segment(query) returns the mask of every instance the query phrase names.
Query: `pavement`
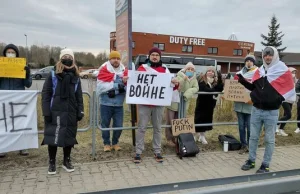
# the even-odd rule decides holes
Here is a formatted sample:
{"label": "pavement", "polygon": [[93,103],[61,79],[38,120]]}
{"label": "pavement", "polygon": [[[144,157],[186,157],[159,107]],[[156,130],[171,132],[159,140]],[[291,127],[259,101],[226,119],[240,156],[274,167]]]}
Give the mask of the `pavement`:
{"label": "pavement", "polygon": [[[256,169],[245,171],[240,170],[241,166],[247,158],[247,155],[240,155],[236,152],[221,152],[199,153],[197,157],[180,159],[174,155],[165,157],[164,163],[158,163],[152,158],[143,158],[142,164],[134,164],[131,159],[125,160],[119,160],[79,164],[75,164],[75,172],[71,173],[67,173],[60,166],[57,170],[57,175],[47,175],[47,167],[43,167],[27,169],[0,171],[0,194],[15,194],[19,193],[30,194],[52,194],[75,193],[82,193],[136,187],[174,183],[199,180],[203,180],[221,178],[238,176],[254,174],[256,170],[260,167],[264,149],[259,149],[256,164]],[[280,147],[276,148],[273,156],[273,160],[270,168],[272,172],[297,169],[300,169],[300,146],[289,146],[285,147]],[[169,192],[171,193],[180,193],[179,192]]]}

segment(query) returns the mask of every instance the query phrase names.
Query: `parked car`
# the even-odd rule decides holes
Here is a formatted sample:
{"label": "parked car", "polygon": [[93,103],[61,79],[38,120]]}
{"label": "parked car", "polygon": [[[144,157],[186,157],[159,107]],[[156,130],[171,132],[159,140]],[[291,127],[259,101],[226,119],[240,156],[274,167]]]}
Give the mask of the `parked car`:
{"label": "parked car", "polygon": [[37,71],[31,75],[32,77],[33,78],[37,80],[39,80],[43,78],[46,78],[49,74],[51,71],[52,69],[53,71],[54,66],[49,66],[44,68],[43,68]]}
{"label": "parked car", "polygon": [[92,76],[93,79],[97,79],[98,73],[99,75],[99,70],[95,70],[92,75]]}
{"label": "parked car", "polygon": [[84,79],[89,79],[87,78],[92,77],[92,75],[94,72],[95,71],[98,69],[87,69],[89,70],[85,70],[81,72],[80,72],[79,76]]}

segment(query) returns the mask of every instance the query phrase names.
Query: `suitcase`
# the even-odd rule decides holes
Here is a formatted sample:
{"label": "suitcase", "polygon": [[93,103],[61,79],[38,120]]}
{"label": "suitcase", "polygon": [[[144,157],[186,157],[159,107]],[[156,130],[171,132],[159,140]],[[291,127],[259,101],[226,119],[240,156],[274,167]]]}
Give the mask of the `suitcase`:
{"label": "suitcase", "polygon": [[228,149],[229,151],[240,150],[242,145],[241,144],[234,136],[230,135],[219,135],[218,137],[219,141],[222,145],[222,146],[224,145],[224,141],[227,141],[228,143]]}
{"label": "suitcase", "polygon": [[192,133],[183,133],[185,134],[181,134],[177,137],[176,148],[177,155],[178,155],[181,160],[182,158],[183,157],[195,157],[200,151],[194,139],[194,137]]}

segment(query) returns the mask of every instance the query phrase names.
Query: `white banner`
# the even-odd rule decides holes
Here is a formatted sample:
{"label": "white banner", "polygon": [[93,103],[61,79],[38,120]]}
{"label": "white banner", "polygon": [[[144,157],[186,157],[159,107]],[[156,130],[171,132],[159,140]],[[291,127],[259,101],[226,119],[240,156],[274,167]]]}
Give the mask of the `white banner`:
{"label": "white banner", "polygon": [[173,92],[173,88],[171,85],[171,80],[174,75],[169,73],[153,73],[134,71],[129,71],[128,74],[129,79],[128,80],[126,94],[126,104],[141,104],[148,105],[167,106],[171,105],[172,96]]}
{"label": "white banner", "polygon": [[37,91],[28,90],[24,91],[10,90],[0,90],[0,153],[2,153],[32,148],[38,148],[38,141],[37,118],[37,108],[36,110],[37,102]]}

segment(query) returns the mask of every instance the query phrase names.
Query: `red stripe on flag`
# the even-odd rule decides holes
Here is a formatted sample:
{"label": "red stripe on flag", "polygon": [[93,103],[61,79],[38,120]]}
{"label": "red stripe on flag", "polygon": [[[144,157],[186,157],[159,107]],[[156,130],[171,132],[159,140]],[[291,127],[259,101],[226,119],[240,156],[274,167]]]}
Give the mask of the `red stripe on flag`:
{"label": "red stripe on flag", "polygon": [[259,67],[254,74],[252,79],[252,83],[253,82],[257,80],[261,77],[260,74]]}
{"label": "red stripe on flag", "polygon": [[280,76],[275,80],[270,83],[277,91],[279,93],[282,95],[286,94],[288,92],[294,89],[294,83],[293,81],[291,72],[289,70]]}

